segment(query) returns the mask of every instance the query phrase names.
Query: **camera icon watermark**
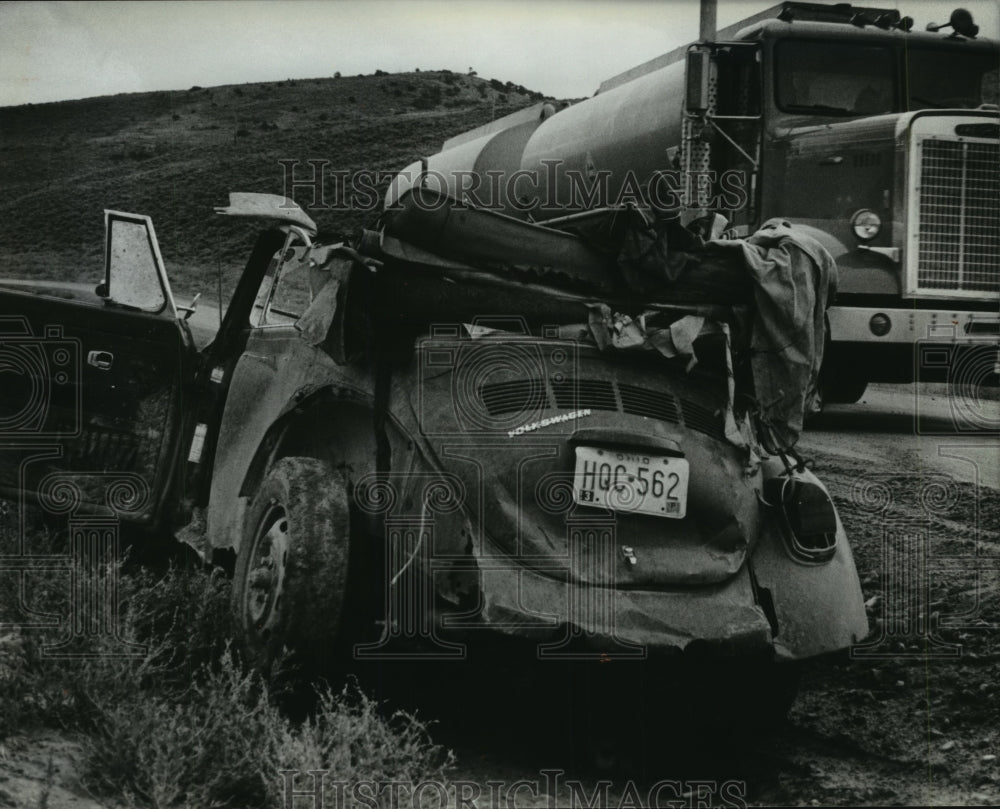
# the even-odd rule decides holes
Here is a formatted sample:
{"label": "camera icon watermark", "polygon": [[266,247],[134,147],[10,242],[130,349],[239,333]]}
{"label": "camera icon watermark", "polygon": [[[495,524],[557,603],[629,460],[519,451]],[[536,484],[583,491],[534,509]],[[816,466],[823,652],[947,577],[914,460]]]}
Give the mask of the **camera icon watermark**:
{"label": "camera icon watermark", "polygon": [[[21,630],[57,630],[61,637],[41,646],[42,657],[52,658],[135,657],[145,653],[145,647],[126,640],[121,633],[119,594],[119,568],[123,557],[119,520],[143,509],[150,496],[148,484],[135,473],[96,472],[84,473],[51,472],[43,477],[39,486],[37,506],[51,518],[65,518],[67,528],[67,546],[64,552],[38,552],[32,548],[25,518],[27,508],[23,492],[15,516],[6,505],[0,512],[0,531],[16,530],[16,543],[9,543],[0,554],[0,573],[5,585],[16,587],[21,615],[18,620],[0,624],[0,630],[14,628]],[[59,613],[41,612],[33,606],[33,591],[40,577],[63,577],[66,582],[66,603]],[[58,449],[50,449],[23,460],[19,466],[19,479],[23,481],[28,464],[58,456]],[[88,501],[101,502],[98,508],[88,507]]]}
{"label": "camera icon watermark", "polygon": [[[509,438],[529,434],[544,424],[546,436],[567,434],[576,428],[573,403],[579,361],[576,346],[572,341],[559,341],[557,329],[544,328],[541,337],[532,336],[524,320],[517,317],[476,322],[470,325],[434,325],[428,337],[418,342],[418,390],[420,421],[423,434],[429,436],[505,436]],[[544,411],[554,407],[567,412],[546,420]]]}
{"label": "camera icon watermark", "polygon": [[78,435],[81,429],[81,344],[78,339],[65,336],[61,325],[46,325],[41,335],[33,334],[28,319],[19,316],[9,317],[0,317],[0,378],[3,392],[0,396],[0,439],[51,439]]}
{"label": "camera icon watermark", "polygon": [[[1000,388],[997,384],[1000,371],[1000,345],[995,341],[965,341],[950,343],[944,341],[939,334],[915,342],[915,433],[922,435],[952,435],[961,434],[1000,435]],[[944,414],[934,402],[935,396],[946,396],[947,408]],[[944,393],[938,393],[944,385]]]}

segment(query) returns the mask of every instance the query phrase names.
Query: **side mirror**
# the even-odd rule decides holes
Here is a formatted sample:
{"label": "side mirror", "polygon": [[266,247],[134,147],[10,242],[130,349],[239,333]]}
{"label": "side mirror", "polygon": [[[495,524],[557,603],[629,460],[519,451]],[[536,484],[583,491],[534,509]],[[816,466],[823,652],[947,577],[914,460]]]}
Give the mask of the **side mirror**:
{"label": "side mirror", "polygon": [[105,279],[98,293],[117,305],[152,313],[166,312],[171,316],[175,316],[173,301],[152,223],[150,217],[113,211],[105,211],[106,242],[105,247]]}
{"label": "side mirror", "polygon": [[708,110],[710,105],[709,94],[709,79],[711,63],[711,53],[707,50],[692,49],[687,52],[686,73],[686,98],[685,105],[688,112],[702,113]]}

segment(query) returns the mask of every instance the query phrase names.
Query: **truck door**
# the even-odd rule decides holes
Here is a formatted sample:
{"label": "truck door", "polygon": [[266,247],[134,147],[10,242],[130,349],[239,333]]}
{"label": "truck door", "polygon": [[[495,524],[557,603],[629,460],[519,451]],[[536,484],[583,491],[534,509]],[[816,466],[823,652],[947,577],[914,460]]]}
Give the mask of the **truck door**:
{"label": "truck door", "polygon": [[0,484],[0,496],[38,503],[44,511],[57,515],[97,513],[150,527],[160,520],[185,438],[186,397],[190,396],[197,355],[189,327],[178,315],[150,218],[106,210],[105,280],[94,290],[81,285],[34,282],[0,282]]}

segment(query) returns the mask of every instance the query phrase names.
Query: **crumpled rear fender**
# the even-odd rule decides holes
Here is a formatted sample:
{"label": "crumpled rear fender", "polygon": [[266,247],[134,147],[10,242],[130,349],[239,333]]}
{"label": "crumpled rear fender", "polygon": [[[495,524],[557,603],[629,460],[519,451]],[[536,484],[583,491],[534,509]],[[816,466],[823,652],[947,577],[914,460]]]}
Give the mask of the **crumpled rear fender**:
{"label": "crumpled rear fender", "polygon": [[[829,561],[814,563],[799,562],[787,550],[776,520],[765,510],[763,526],[749,562],[757,588],[757,595],[775,624],[774,645],[776,656],[786,659],[801,659],[847,648],[863,640],[869,631],[859,579],[849,542],[838,514],[835,553]],[[808,470],[803,476],[825,489],[820,481]]]}

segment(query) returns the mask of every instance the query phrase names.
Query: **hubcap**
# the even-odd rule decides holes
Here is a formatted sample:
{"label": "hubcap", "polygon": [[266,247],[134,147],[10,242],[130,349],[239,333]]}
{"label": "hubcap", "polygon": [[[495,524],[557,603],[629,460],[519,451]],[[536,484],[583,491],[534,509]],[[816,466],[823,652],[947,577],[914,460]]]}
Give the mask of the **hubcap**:
{"label": "hubcap", "polygon": [[289,524],[284,508],[275,502],[270,507],[259,524],[253,543],[245,599],[247,623],[263,640],[267,639],[277,624],[280,615],[281,603],[289,545]]}

